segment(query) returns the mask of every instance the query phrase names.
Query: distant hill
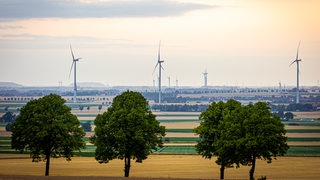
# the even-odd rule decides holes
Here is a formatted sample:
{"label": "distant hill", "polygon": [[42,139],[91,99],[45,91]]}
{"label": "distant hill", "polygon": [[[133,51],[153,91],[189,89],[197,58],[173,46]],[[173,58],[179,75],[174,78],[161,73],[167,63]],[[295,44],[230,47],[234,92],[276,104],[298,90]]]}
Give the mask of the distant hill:
{"label": "distant hill", "polygon": [[10,82],[0,82],[0,87],[11,88],[16,88],[23,87],[25,86],[16,83]]}
{"label": "distant hill", "polygon": [[[101,88],[106,87],[104,84],[96,82],[79,82],[78,81],[77,86],[82,87],[86,87],[97,88]],[[73,86],[73,83],[69,85],[69,86]]]}

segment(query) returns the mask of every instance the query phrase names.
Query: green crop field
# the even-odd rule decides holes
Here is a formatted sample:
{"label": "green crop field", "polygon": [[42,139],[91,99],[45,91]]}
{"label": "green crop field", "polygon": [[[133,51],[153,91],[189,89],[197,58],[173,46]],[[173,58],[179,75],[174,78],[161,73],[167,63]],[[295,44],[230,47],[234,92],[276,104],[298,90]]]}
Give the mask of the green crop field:
{"label": "green crop field", "polygon": [[[194,145],[199,139],[199,137],[190,137],[190,134],[193,134],[193,130],[200,122],[199,118],[200,113],[188,112],[154,112],[158,121],[162,124],[169,126],[166,131],[171,137],[164,138],[165,146],[157,151],[153,152],[156,154],[196,154]],[[320,133],[320,121],[312,121],[311,117],[304,118],[300,114],[299,119],[282,122],[288,127],[287,129],[287,133],[295,133],[295,137],[288,137],[288,144],[293,143],[290,147],[288,154],[289,156],[294,155],[299,155],[304,156],[308,155],[313,156],[320,156],[320,136],[318,137],[317,133]],[[89,121],[89,122],[93,123],[93,119],[98,113],[102,113],[105,111],[98,111],[98,106],[102,104],[88,103],[78,103],[80,104],[66,103],[71,108],[73,113],[83,122]],[[4,132],[6,123],[0,123],[1,132],[0,133],[0,153],[8,152],[13,153],[18,153],[10,148],[10,138],[8,133]],[[10,108],[7,110],[17,114],[17,108],[22,108],[25,104],[25,102],[18,102],[10,103],[0,102],[0,113],[4,114],[6,106]],[[75,153],[80,156],[94,156],[95,145],[89,145],[79,153]],[[312,133],[316,134],[315,137],[311,136],[312,137],[305,136],[306,133]],[[85,137],[84,141],[88,143],[90,142],[89,137]],[[84,107],[83,111],[78,110],[80,105]],[[85,109],[89,106],[90,110]]]}
{"label": "green crop field", "polygon": [[320,133],[320,129],[287,129],[287,133]]}

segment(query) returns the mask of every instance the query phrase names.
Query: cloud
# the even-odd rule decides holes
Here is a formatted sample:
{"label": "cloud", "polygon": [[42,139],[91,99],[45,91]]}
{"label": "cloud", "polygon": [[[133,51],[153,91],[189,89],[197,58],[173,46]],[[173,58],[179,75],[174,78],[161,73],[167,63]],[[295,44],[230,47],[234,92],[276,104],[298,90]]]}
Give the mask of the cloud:
{"label": "cloud", "polygon": [[192,3],[183,3],[172,0],[121,0],[99,1],[98,0],[92,1],[70,0],[0,0],[0,15],[1,19],[18,19],[41,18],[98,18],[131,17],[155,17],[178,16],[190,11],[215,7],[207,5]]}
{"label": "cloud", "polygon": [[19,29],[23,28],[23,26],[11,25],[0,25],[0,29]]}
{"label": "cloud", "polygon": [[98,48],[103,48],[113,46],[117,47],[118,46],[131,46],[135,43],[131,40],[127,39],[107,38],[99,38],[91,36],[56,36],[40,35],[30,34],[24,33],[26,34],[0,34],[0,50],[13,49],[59,49],[68,48],[70,43],[73,44],[77,44],[78,47],[97,49]]}

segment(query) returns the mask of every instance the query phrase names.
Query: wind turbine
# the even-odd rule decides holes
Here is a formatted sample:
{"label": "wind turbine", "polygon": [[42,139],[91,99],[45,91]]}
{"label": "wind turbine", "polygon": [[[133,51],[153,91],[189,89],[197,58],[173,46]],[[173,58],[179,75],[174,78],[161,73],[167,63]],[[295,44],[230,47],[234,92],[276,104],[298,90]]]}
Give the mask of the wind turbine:
{"label": "wind turbine", "polygon": [[176,76],[176,88],[178,88],[178,78]]}
{"label": "wind turbine", "polygon": [[161,72],[162,68],[164,70],[161,64],[165,61],[161,60],[160,59],[160,49],[161,41],[159,42],[158,55],[158,59],[155,67],[153,71],[153,74],[156,69],[158,65],[159,67],[159,78],[158,76],[159,80],[158,82],[159,94],[159,104],[161,104]]}
{"label": "wind turbine", "polygon": [[82,58],[75,58],[73,53],[71,45],[70,44],[70,48],[73,61],[71,67],[69,75],[69,79],[71,74],[72,68],[74,69],[74,93],[73,102],[76,103],[77,101],[77,96],[76,98],[77,94],[77,90],[76,77],[76,62],[80,60]]}
{"label": "wind turbine", "polygon": [[290,65],[290,66],[295,63],[297,64],[297,80],[296,95],[296,103],[298,104],[300,102],[300,98],[299,85],[299,62],[302,60],[298,58],[300,43],[301,42],[300,40],[298,45],[296,58]]}
{"label": "wind turbine", "polygon": [[207,87],[207,78],[208,72],[207,74],[207,70],[206,68],[204,74],[203,72],[204,78],[204,87]]}

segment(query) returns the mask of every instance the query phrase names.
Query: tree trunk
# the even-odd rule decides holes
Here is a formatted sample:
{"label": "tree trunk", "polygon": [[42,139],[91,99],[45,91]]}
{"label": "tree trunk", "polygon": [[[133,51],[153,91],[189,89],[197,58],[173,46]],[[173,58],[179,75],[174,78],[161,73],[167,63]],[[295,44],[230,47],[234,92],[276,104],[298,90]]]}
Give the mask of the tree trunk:
{"label": "tree trunk", "polygon": [[131,164],[131,158],[129,157],[125,157],[125,177],[129,177],[129,173]]}
{"label": "tree trunk", "polygon": [[50,162],[50,151],[48,152],[46,152],[46,165],[45,176],[49,176],[49,172]]}
{"label": "tree trunk", "polygon": [[223,180],[224,178],[224,174],[225,166],[223,165],[221,165],[220,170],[220,179]]}
{"label": "tree trunk", "polygon": [[253,157],[252,166],[250,170],[250,180],[254,180],[254,174],[256,161],[256,157],[255,156]]}

